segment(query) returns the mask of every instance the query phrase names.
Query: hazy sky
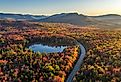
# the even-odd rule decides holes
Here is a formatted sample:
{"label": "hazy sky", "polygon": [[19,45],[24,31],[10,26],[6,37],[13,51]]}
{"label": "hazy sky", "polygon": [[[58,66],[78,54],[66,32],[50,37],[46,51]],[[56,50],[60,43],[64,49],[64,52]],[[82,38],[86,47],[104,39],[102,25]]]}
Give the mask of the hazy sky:
{"label": "hazy sky", "polygon": [[110,13],[111,14],[121,14],[121,0],[0,0],[0,12],[18,13],[31,14],[40,14],[40,15],[42,14],[49,15],[57,13],[76,12],[81,13],[81,14],[92,15],[97,15]]}

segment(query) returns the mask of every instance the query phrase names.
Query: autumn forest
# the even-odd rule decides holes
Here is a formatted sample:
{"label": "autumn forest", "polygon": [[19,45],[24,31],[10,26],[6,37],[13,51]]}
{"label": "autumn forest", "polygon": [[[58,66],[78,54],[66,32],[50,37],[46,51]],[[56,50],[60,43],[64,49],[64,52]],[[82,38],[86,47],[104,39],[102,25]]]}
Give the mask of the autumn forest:
{"label": "autumn forest", "polygon": [[[81,46],[78,45],[77,42],[81,44],[82,44],[86,51],[86,53],[81,64],[81,65],[76,73],[73,78],[72,82],[120,82],[121,80],[121,30],[119,29],[105,29],[97,28],[93,26],[78,26],[70,24],[62,23],[53,23],[31,22],[23,21],[7,20],[0,20],[0,82],[66,82],[69,77],[70,73],[72,72],[75,67],[76,64],[80,58],[82,52],[81,50]],[[27,47],[31,44],[37,42],[43,42],[51,46],[55,46],[59,45],[60,46],[67,46],[62,52],[44,53],[39,52],[35,52]]]}

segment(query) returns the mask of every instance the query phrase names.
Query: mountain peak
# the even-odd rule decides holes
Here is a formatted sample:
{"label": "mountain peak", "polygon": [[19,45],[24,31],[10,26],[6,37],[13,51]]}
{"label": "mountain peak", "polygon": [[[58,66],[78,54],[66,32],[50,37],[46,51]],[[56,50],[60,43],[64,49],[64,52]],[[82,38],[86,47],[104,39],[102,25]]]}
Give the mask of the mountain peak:
{"label": "mountain peak", "polygon": [[66,13],[69,15],[80,15],[77,13]]}

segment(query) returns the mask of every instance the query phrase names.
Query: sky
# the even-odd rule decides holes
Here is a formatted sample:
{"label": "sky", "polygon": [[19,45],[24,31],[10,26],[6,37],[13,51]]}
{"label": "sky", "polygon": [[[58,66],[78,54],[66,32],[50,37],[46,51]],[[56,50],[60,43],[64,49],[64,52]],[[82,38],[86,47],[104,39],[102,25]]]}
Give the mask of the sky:
{"label": "sky", "polygon": [[0,0],[0,13],[13,13],[26,14],[43,15],[50,15],[60,13],[65,13],[76,12],[80,14],[83,14],[92,16],[96,15],[111,14],[120,14],[121,16],[121,0]]}

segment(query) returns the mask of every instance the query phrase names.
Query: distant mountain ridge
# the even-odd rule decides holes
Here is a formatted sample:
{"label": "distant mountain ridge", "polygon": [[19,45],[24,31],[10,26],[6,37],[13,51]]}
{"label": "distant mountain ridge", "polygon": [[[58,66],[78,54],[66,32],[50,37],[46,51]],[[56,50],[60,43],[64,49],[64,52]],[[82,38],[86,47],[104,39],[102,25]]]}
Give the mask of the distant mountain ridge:
{"label": "distant mountain ridge", "polygon": [[106,27],[113,28],[119,28],[120,27],[121,29],[121,16],[117,14],[111,14],[96,16],[87,16],[82,14],[74,13],[63,13],[59,14],[56,14],[43,19],[37,20],[39,22],[45,22],[60,23],[68,23],[76,25],[85,26],[94,26],[104,28],[102,27],[106,28],[104,27],[108,28]]}
{"label": "distant mountain ridge", "polygon": [[89,23],[90,19],[92,21],[93,19],[87,16],[81,14],[75,13],[63,13],[59,14],[56,14],[48,17],[44,19],[36,20],[39,22],[47,22],[60,23],[68,23],[76,25],[87,25],[91,23],[90,21]]}
{"label": "distant mountain ridge", "polygon": [[39,15],[41,16],[37,15],[28,15],[16,14],[12,14],[0,13],[0,19],[13,19],[18,21],[19,20],[23,20],[21,21],[25,20],[35,22],[43,22],[58,23],[67,23],[75,25],[85,26],[89,26],[104,27],[111,27],[109,28],[116,27],[121,27],[121,15],[115,14],[109,14],[97,16],[89,16],[81,14],[75,13],[66,13],[56,14],[49,16]]}
{"label": "distant mountain ridge", "polygon": [[38,16],[39,15],[31,15],[27,14],[25,15],[21,14],[17,14],[5,13],[0,13],[0,19],[7,19],[20,20],[33,20],[46,18],[47,16],[42,15]]}
{"label": "distant mountain ridge", "polygon": [[107,14],[105,15],[94,16],[89,16],[92,17],[111,17],[109,16],[121,17],[121,15],[117,14]]}

